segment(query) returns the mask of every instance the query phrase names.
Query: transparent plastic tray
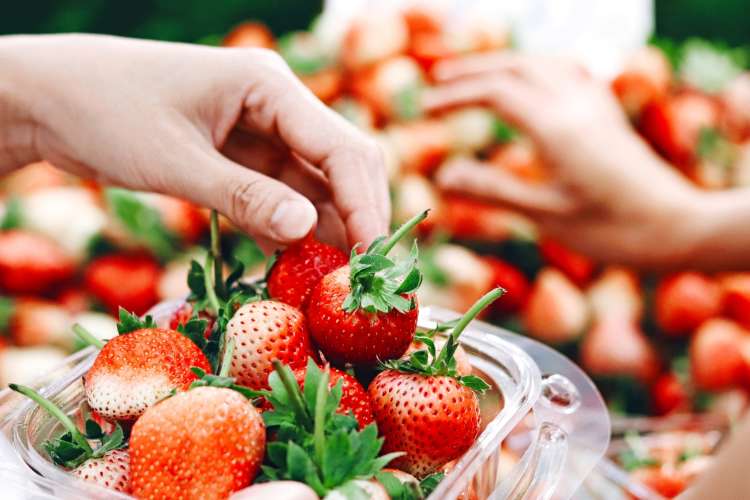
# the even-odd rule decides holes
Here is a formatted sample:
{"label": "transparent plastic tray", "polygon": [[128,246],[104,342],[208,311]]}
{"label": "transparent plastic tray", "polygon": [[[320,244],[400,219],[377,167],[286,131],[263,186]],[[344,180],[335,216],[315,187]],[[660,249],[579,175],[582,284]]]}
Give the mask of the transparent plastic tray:
{"label": "transparent plastic tray", "polygon": [[[431,500],[455,499],[470,489],[481,499],[527,498],[542,499],[569,499],[604,454],[609,443],[610,421],[603,400],[589,378],[568,359],[544,345],[476,320],[462,335],[462,342],[476,371],[490,383],[491,388],[481,399],[484,428],[476,442],[430,496]],[[2,420],[2,429],[26,466],[36,473],[36,478],[27,471],[16,483],[38,488],[57,498],[125,499],[131,497],[83,483],[51,463],[40,446],[43,441],[61,431],[61,426],[33,403],[13,399],[13,408]],[[36,385],[70,415],[79,412],[84,400],[82,377],[92,364],[95,354],[90,349],[72,356],[63,376],[56,375]],[[500,450],[504,440],[523,421],[533,437],[517,464],[508,472],[500,474]],[[457,317],[457,313],[435,308],[423,308],[418,322],[421,328],[431,328],[436,321],[445,321]],[[158,324],[165,324],[180,302],[168,302],[155,307],[151,312]],[[0,405],[11,395],[0,393]],[[0,479],[4,473],[0,464]]]}

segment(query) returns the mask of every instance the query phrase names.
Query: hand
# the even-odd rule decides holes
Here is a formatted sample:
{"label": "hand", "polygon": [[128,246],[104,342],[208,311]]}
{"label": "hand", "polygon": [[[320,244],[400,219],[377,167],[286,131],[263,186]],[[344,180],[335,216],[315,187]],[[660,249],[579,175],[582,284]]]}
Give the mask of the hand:
{"label": "hand", "polygon": [[504,118],[528,134],[535,142],[553,177],[551,183],[531,185],[495,169],[487,168],[478,161],[462,159],[450,163],[438,174],[438,181],[443,188],[489,199],[526,212],[535,217],[542,231],[598,259],[654,267],[681,265],[691,260],[700,234],[696,226],[699,194],[689,183],[660,160],[634,132],[605,84],[596,81],[572,63],[511,53],[478,55],[439,64],[433,73],[439,85],[424,97],[424,106],[431,111],[452,106],[481,103],[491,106]]}
{"label": "hand", "polygon": [[317,100],[294,76],[278,54],[260,49],[229,49],[83,35],[0,38],[0,64],[8,78],[0,88],[0,130],[5,129],[5,156],[0,142],[0,169],[16,166],[41,157],[72,173],[133,189],[155,191],[185,198],[198,204],[218,209],[267,248],[299,240],[317,225],[319,236],[342,247],[360,241],[366,244],[387,231],[390,211],[386,176],[380,152],[373,142]]}

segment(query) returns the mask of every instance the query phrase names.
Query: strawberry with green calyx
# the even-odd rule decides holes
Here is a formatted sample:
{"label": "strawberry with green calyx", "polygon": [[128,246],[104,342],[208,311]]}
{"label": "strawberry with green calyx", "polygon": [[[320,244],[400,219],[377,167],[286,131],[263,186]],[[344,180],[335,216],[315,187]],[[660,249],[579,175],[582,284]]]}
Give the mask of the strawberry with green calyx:
{"label": "strawberry with green calyx", "polygon": [[417,258],[417,248],[415,242],[408,258],[398,260],[386,256],[397,242],[427,216],[427,210],[409,220],[389,238],[382,237],[375,240],[365,253],[358,254],[356,246],[352,251],[350,263],[323,277],[313,290],[308,300],[306,314],[311,335],[317,346],[329,361],[340,366],[347,363],[357,366],[375,366],[379,361],[397,358],[404,353],[413,339],[418,313],[417,301],[415,293],[421,282],[422,276],[416,266]]}
{"label": "strawberry with green calyx", "polygon": [[478,436],[480,428],[480,410],[477,392],[482,392],[490,386],[477,376],[462,376],[457,372],[455,358],[459,337],[471,321],[485,308],[504,293],[503,289],[496,288],[483,296],[453,327],[442,349],[438,353],[430,336],[420,336],[427,349],[413,353],[408,359],[383,362],[384,371],[377,375],[368,388],[376,421],[385,440],[384,451],[404,450],[406,454],[394,461],[394,466],[421,478],[437,471],[445,464],[459,457],[470,448]]}
{"label": "strawberry with green calyx", "polygon": [[[62,424],[66,431],[63,435],[45,442],[43,446],[54,463],[72,470],[72,474],[88,482],[126,493],[130,491],[130,472],[128,462],[128,452],[124,449],[127,445],[122,428],[117,424],[111,433],[106,434],[94,420],[86,420],[84,433],[78,429],[70,417],[53,403],[29,387],[10,383],[11,389],[33,400],[43,409]],[[99,446],[93,449],[89,441],[99,441]]]}
{"label": "strawberry with green calyx", "polygon": [[263,466],[261,481],[292,480],[306,483],[321,497],[353,481],[370,479],[400,453],[394,453],[378,456],[383,442],[377,435],[377,427],[372,424],[359,431],[357,419],[349,415],[343,415],[337,412],[342,394],[341,381],[329,389],[329,372],[321,371],[312,361],[308,364],[303,391],[299,386],[291,369],[276,362],[274,371],[269,378],[270,391],[261,391],[274,408],[264,413],[264,421],[274,439],[267,446],[266,462]]}

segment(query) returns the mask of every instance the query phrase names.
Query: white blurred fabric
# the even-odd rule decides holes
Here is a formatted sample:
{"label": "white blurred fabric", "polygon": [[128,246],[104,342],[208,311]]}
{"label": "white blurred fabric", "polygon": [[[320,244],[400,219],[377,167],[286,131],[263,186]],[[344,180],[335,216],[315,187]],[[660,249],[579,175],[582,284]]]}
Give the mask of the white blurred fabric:
{"label": "white blurred fabric", "polygon": [[604,78],[611,78],[620,70],[629,53],[646,43],[653,30],[653,0],[397,0],[326,0],[325,11],[318,26],[332,44],[339,42],[352,19],[359,14],[381,9],[398,8],[409,5],[422,4],[441,10],[450,22],[450,29],[459,29],[464,23],[485,22],[489,19],[506,22],[511,26],[515,41],[521,50],[570,57],[585,65],[592,74]]}

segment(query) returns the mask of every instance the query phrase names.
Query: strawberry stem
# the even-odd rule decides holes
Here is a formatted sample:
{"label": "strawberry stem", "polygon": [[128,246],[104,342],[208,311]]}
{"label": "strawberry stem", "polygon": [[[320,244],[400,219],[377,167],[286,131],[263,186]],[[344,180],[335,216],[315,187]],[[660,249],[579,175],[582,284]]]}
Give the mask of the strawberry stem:
{"label": "strawberry stem", "polygon": [[317,463],[324,464],[325,438],[325,422],[326,402],[329,392],[329,370],[327,367],[321,376],[317,390],[316,395],[314,422],[314,447]]}
{"label": "strawberry stem", "polygon": [[210,251],[206,256],[204,279],[206,293],[210,306],[213,310],[214,314],[219,315],[220,304],[215,291],[213,282],[212,284],[211,273],[212,269],[215,265],[212,253]]}
{"label": "strawberry stem", "polygon": [[379,249],[378,253],[382,255],[387,255],[394,246],[399,241],[417,225],[424,220],[425,220],[430,210],[428,209],[413,217],[397,229],[387,240],[383,242]]}
{"label": "strawberry stem", "polygon": [[475,319],[477,315],[489,305],[504,294],[505,290],[501,287],[497,287],[484,295],[461,317],[452,330],[451,335],[454,342],[456,342],[461,334],[471,321]]}
{"label": "strawberry stem", "polygon": [[212,255],[214,263],[214,274],[215,290],[217,295],[223,298],[226,298],[223,275],[223,264],[221,250],[221,243],[219,230],[218,213],[217,211],[212,209],[210,216],[210,237],[211,245],[210,252]]}
{"label": "strawberry stem", "polygon": [[293,374],[289,368],[277,360],[273,360],[273,366],[289,396],[289,401],[298,421],[305,423],[308,428],[310,427],[310,417],[306,409],[305,404],[302,398],[299,386]]}
{"label": "strawberry stem", "polygon": [[87,456],[91,456],[94,452],[88,442],[81,432],[69,417],[59,408],[52,402],[44,397],[34,390],[26,386],[15,384],[9,384],[9,388],[35,401],[39,406],[60,422],[71,435],[75,441],[85,452]]}
{"label": "strawberry stem", "polygon": [[73,331],[77,336],[77,337],[87,345],[97,347],[95,348],[101,349],[104,347],[104,343],[81,325],[77,323],[72,326]]}
{"label": "strawberry stem", "polygon": [[224,354],[220,367],[221,366],[218,376],[225,377],[229,376],[229,371],[231,367],[231,363],[232,357],[234,353],[235,347],[235,343],[234,339],[230,339],[226,342]]}

